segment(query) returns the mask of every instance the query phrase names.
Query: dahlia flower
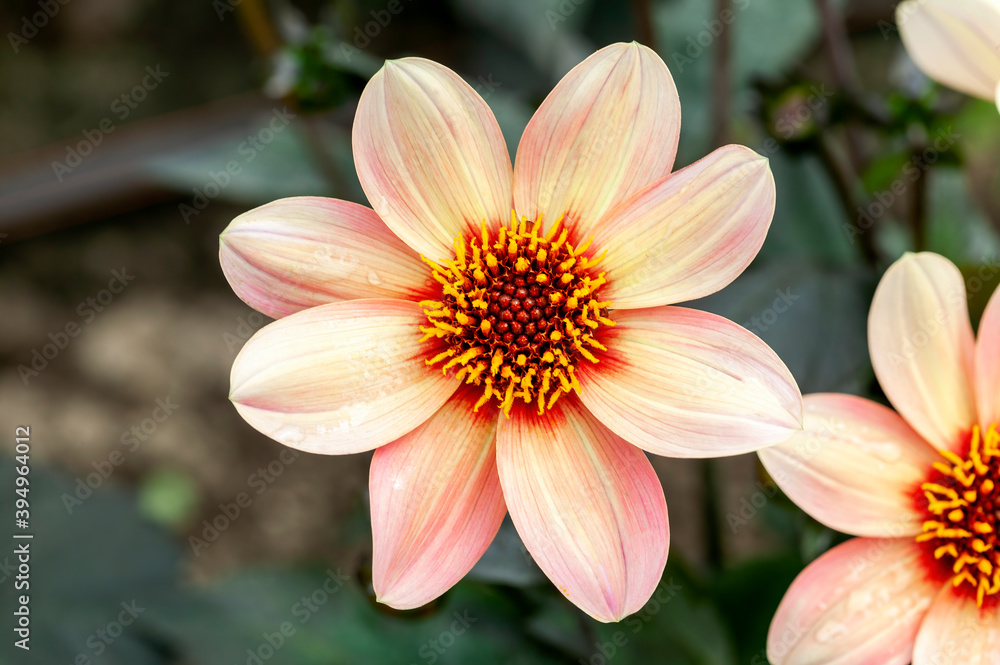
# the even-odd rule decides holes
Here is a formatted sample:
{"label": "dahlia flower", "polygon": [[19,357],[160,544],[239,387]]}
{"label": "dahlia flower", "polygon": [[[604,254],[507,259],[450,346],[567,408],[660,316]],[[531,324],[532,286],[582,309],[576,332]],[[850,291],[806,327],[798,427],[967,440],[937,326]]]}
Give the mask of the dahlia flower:
{"label": "dahlia flower", "polygon": [[832,549],[809,565],[792,584],[773,619],[768,640],[768,657],[774,665],[834,664],[881,665],[995,665],[1000,662],[1000,438],[1000,289],[991,298],[975,338],[967,313],[965,281],[956,266],[938,254],[906,254],[887,271],[876,290],[869,317],[869,348],[877,379],[896,411],[859,397],[837,394],[806,395],[804,429],[786,442],[757,454],[778,485],[806,512],[833,529],[860,536]]}
{"label": "dahlia flower", "polygon": [[507,511],[535,562],[571,601],[600,621],[614,621],[642,607],[659,582],[668,552],[668,523],[663,491],[644,452],[697,458],[742,453],[783,441],[801,427],[801,396],[786,367],[762,341],[734,323],[705,312],[666,305],[708,295],[735,279],[755,256],[771,221],[776,193],[767,161],[746,148],[730,145],[671,175],[679,135],[680,103],[667,67],[653,51],[633,43],[603,48],[568,73],[539,108],[522,136],[514,168],[496,120],[483,99],[449,68],[417,57],[390,61],[366,84],[352,131],[358,177],[373,208],[321,197],[278,200],[237,217],[221,237],[221,263],[234,291],[250,305],[276,319],[248,341],[231,369],[231,400],[250,425],[281,443],[312,453],[341,454],[375,450],[370,471],[374,587],[379,600],[397,608],[415,608],[437,597],[463,577],[488,547]]}
{"label": "dahlia flower", "polygon": [[1000,110],[1000,0],[906,0],[897,7],[897,23],[906,49],[918,66],[931,78],[943,84],[973,96],[996,102]]}

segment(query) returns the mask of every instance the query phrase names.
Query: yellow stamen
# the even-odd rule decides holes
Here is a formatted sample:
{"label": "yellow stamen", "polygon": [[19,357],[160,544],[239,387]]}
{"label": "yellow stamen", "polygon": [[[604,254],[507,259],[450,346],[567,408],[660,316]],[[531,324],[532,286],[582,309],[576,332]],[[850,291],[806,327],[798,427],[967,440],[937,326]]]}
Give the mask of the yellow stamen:
{"label": "yellow stamen", "polygon": [[922,532],[915,541],[928,544],[928,552],[936,560],[945,560],[950,567],[953,586],[960,587],[967,584],[975,589],[977,606],[982,607],[988,597],[1000,593],[1000,540],[994,526],[1000,518],[1000,502],[993,496],[1000,473],[1000,435],[994,423],[983,436],[979,426],[973,427],[968,440],[968,453],[964,458],[949,450],[943,450],[941,454],[948,463],[937,462],[932,465],[931,478],[920,486],[926,500],[927,519],[923,522]]}
{"label": "yellow stamen", "polygon": [[532,221],[513,212],[507,222],[493,228],[485,219],[474,234],[454,238],[454,258],[438,262],[421,257],[430,267],[431,278],[440,286],[440,297],[420,302],[427,320],[420,328],[423,341],[433,341],[438,347],[427,364],[438,365],[446,376],[452,369],[457,380],[484,388],[473,410],[492,403],[509,416],[517,400],[536,405],[539,413],[553,406],[566,393],[583,390],[575,375],[576,363],[597,363],[607,348],[598,337],[604,327],[615,325],[609,314],[612,302],[599,300],[598,290],[607,282],[604,275],[589,272],[604,258],[591,252],[592,238],[577,246],[562,216],[542,235],[544,224],[541,215]]}

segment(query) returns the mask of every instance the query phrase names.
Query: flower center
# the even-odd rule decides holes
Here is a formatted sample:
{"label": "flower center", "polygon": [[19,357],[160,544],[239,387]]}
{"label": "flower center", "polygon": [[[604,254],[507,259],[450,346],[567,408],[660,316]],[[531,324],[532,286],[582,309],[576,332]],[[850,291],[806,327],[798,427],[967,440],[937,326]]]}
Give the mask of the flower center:
{"label": "flower center", "polygon": [[443,363],[442,372],[457,368],[457,379],[482,387],[484,392],[474,407],[476,411],[494,398],[507,416],[516,398],[536,404],[539,414],[556,403],[561,395],[580,388],[574,369],[581,358],[594,363],[599,362],[595,353],[607,350],[594,335],[601,326],[615,325],[608,315],[609,302],[600,302],[597,291],[605,282],[604,272],[593,277],[593,269],[604,257],[584,256],[591,242],[575,247],[568,241],[569,230],[561,227],[561,217],[547,233],[540,236],[541,216],[530,227],[527,218],[518,219],[513,212],[509,226],[501,226],[494,238],[483,223],[480,235],[455,239],[455,259],[440,264],[423,258],[433,268],[432,277],[443,286],[441,300],[420,302],[431,325],[420,327],[424,340],[441,339],[449,348],[427,361],[428,366]]}
{"label": "flower center", "polygon": [[982,607],[985,597],[1000,593],[1000,538],[997,531],[1000,526],[1000,492],[997,487],[1000,482],[1000,433],[994,423],[982,438],[979,426],[973,428],[969,451],[965,459],[949,451],[941,451],[948,463],[936,462],[929,481],[920,486],[925,498],[928,517],[923,526],[924,532],[917,536],[917,542],[926,543],[935,560],[947,565],[954,586],[970,585],[975,592],[978,606]]}

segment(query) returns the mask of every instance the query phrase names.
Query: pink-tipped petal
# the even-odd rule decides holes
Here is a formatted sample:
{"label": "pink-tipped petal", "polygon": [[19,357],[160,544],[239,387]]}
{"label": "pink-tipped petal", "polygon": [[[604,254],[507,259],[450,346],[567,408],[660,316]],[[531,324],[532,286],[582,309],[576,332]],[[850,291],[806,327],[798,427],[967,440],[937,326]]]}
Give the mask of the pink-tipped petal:
{"label": "pink-tipped petal", "polygon": [[994,424],[1000,425],[1000,288],[997,288],[991,297],[981,319],[976,344],[976,386],[980,423],[985,430]]}
{"label": "pink-tipped petal", "polygon": [[760,339],[731,321],[707,312],[671,306],[640,310],[614,311],[615,327],[600,330],[599,339],[610,350],[599,354],[599,363],[577,365],[581,399],[594,415],[619,436],[647,451],[664,456],[700,458],[734,455],[754,451],[784,441],[802,427],[802,399],[793,377],[775,353]]}
{"label": "pink-tipped petal", "polygon": [[313,453],[344,454],[370,450],[398,438],[417,427],[438,410],[457,389],[459,382],[424,364],[434,347],[421,342],[419,326],[427,320],[418,304],[399,300],[354,300],[328,304],[304,310],[267,325],[250,338],[237,357],[232,368],[230,398],[243,418],[258,431],[288,446]]}
{"label": "pink-tipped petal", "polygon": [[417,301],[428,297],[429,270],[416,254],[391,231],[371,209],[351,202],[322,197],[296,197],[277,200],[236,217],[220,237],[220,261],[225,275],[236,294],[252,307],[275,319],[311,307],[341,300],[369,298],[391,298]]}
{"label": "pink-tipped petal", "polygon": [[759,457],[773,480],[797,505],[823,524],[837,530],[859,536],[899,537],[920,534],[925,513],[916,507],[913,498],[935,462],[941,461],[941,456],[929,445],[894,411],[867,399],[843,394],[814,394],[804,396],[804,429],[789,440],[759,452]]}
{"label": "pink-tipped petal", "polygon": [[496,409],[484,408],[477,413],[472,410],[481,393],[463,388],[420,427],[375,451],[371,464],[370,487],[374,556],[373,583],[379,601],[398,609],[414,609],[438,597],[462,578],[483,554],[498,531],[506,510],[496,468]]}
{"label": "pink-tipped petal", "polygon": [[974,336],[969,319],[964,279],[956,266],[940,255],[925,252],[904,255],[887,270],[877,287],[870,310],[868,325],[870,356],[877,377],[888,399],[904,419],[924,438],[938,448],[960,452],[966,433],[977,423],[973,387]]}
{"label": "pink-tipped petal", "polygon": [[550,224],[565,214],[568,225],[576,230],[581,243],[602,216],[644,186],[669,174],[676,153],[680,126],[680,105],[674,82],[664,62],[651,49],[635,43],[614,44],[597,51],[569,72],[547,97],[524,130],[518,149],[514,173],[514,200],[517,213],[532,219],[542,213]]}
{"label": "pink-tipped petal", "polygon": [[897,21],[903,41],[910,56],[928,76],[950,87],[987,100],[992,99],[1000,76],[1000,4],[995,0],[909,0],[897,7]]}
{"label": "pink-tipped petal", "polygon": [[447,67],[418,57],[387,61],[382,69],[369,81],[359,100],[353,132],[353,148],[359,180],[374,210],[405,243],[429,259],[436,260],[454,257],[453,243],[457,236],[479,231],[481,223],[507,222],[511,208],[512,167],[504,139],[491,110],[473,88]]}
{"label": "pink-tipped petal", "polygon": [[607,271],[608,285],[601,292],[602,299],[611,301],[616,309],[658,306],[691,300],[714,293],[734,280],[749,265],[761,246],[771,222],[775,206],[775,185],[767,159],[742,146],[731,145],[719,149],[698,162],[654,183],[619,206],[599,222],[594,232],[594,247],[608,248],[602,268]]}
{"label": "pink-tipped petal", "polygon": [[767,643],[767,655],[771,665],[904,665],[909,663],[919,626],[941,584],[928,581],[922,559],[926,555],[913,539],[880,539],[856,538],[836,547],[809,565],[795,580],[785,595],[771,623]]}
{"label": "pink-tipped petal", "polygon": [[966,593],[956,593],[952,584],[946,584],[934,600],[917,635],[913,656],[913,665],[1000,665],[1000,609],[995,603],[982,609],[978,608],[974,599]]}
{"label": "pink-tipped petal", "polygon": [[644,454],[603,427],[574,397],[568,395],[540,417],[530,407],[516,406],[510,419],[500,416],[497,447],[498,472],[511,517],[528,551],[550,579],[575,604],[598,621],[613,622],[639,610],[648,600],[660,579],[665,565],[669,539],[666,507],[662,487]]}

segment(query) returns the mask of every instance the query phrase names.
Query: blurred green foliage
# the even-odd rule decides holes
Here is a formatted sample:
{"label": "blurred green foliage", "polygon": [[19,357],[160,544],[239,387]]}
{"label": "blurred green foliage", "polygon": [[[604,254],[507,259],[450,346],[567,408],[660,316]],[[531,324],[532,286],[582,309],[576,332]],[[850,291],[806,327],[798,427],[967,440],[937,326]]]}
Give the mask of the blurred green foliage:
{"label": "blurred green foliage", "polygon": [[[136,496],[102,488],[69,516],[60,498],[75,482],[36,465],[33,473],[35,646],[29,658],[44,664],[190,664],[523,663],[763,665],[767,623],[792,578],[808,562],[842,537],[816,524],[779,496],[764,506],[762,519],[775,544],[771,555],[712,566],[686,562],[674,551],[658,591],[641,611],[617,625],[602,625],[586,617],[559,595],[532,564],[509,523],[469,577],[429,609],[399,614],[372,603],[362,565],[349,571],[303,562],[302,567],[248,570],[200,585],[182,581],[184,559],[170,530],[187,524],[200,499],[189,481],[167,470],[143,479]],[[779,194],[772,228],[756,262],[727,289],[694,304],[742,323],[766,341],[788,365],[804,393],[842,391],[880,399],[867,353],[867,309],[880,273],[891,259],[908,250],[929,249],[950,257],[969,276],[972,313],[976,320],[998,280],[997,169],[970,177],[1000,146],[1000,118],[988,102],[959,103],[930,84],[919,97],[890,87],[858,101],[822,80],[821,24],[811,1],[733,0],[731,22],[702,0],[652,1],[646,27],[675,78],[684,112],[678,165],[686,165],[712,150],[713,83],[719,39],[732,29],[730,134],[769,158]],[[145,166],[150,177],[185,192],[205,190],[208,177],[236,159],[242,172],[217,197],[247,206],[291,195],[328,195],[364,201],[353,168],[349,129],[352,104],[364,79],[382,59],[415,53],[445,59],[483,95],[502,127],[512,156],[534,108],[567,70],[602,44],[635,38],[637,20],[630,3],[571,0],[451,0],[423,8],[404,0],[400,22],[382,26],[360,47],[357,35],[386,4],[371,0],[302,28],[270,58],[269,86],[274,104],[305,120],[275,134],[251,159],[237,149],[243,134],[219,135],[195,152],[154,158]],[[825,152],[825,139],[841,145],[849,125],[876,142],[870,156],[847,181],[831,166],[844,156]],[[145,611],[109,645],[96,636],[133,600]],[[930,161],[915,161],[941,133],[958,137]],[[448,24],[449,40],[421,40],[422,30],[435,21]],[[10,495],[13,474],[6,460],[0,467],[0,492]],[[5,662],[25,662],[6,639],[0,649]],[[922,217],[898,202],[919,195],[925,206]],[[367,532],[341,527],[341,537],[364,541]],[[888,70],[890,63],[876,59],[865,64]]]}

